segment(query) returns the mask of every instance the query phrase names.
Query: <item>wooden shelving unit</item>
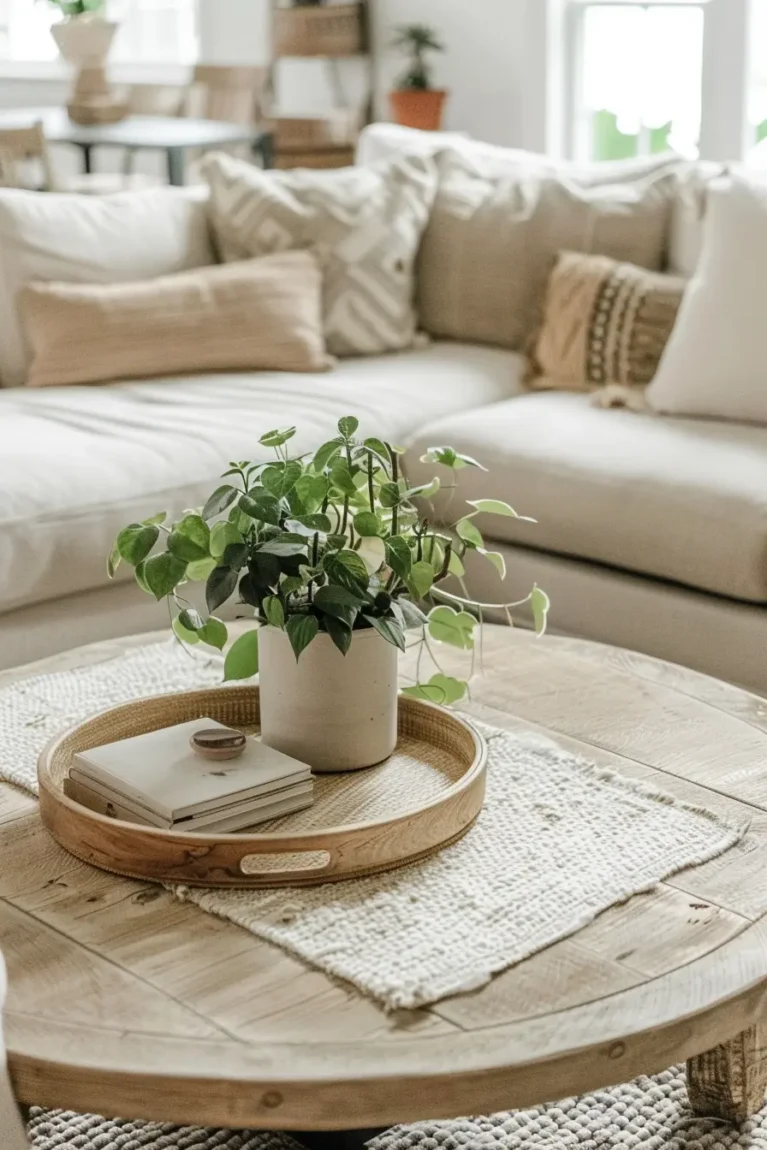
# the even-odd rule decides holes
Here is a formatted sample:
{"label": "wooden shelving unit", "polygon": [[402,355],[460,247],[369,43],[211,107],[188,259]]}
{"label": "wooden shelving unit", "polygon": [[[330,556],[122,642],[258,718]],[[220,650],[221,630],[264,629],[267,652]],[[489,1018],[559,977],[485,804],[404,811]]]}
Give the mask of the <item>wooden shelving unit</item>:
{"label": "wooden shelving unit", "polygon": [[[370,48],[370,0],[357,0],[353,3],[313,5],[284,6],[273,0],[273,68],[282,59],[322,60],[325,64],[328,84],[335,105],[331,115],[273,117],[276,167],[306,167],[329,168],[344,166],[353,162],[356,140],[360,130],[372,117],[374,84],[372,54]],[[349,101],[343,75],[344,62],[354,58],[366,61],[366,92],[362,101]]]}

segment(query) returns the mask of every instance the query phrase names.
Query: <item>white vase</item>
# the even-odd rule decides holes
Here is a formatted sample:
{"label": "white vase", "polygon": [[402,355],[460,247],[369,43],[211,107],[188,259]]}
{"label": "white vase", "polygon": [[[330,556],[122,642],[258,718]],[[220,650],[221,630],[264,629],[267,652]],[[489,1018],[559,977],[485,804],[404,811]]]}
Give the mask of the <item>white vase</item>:
{"label": "white vase", "polygon": [[266,625],[259,630],[259,673],[262,739],[265,743],[310,765],[316,772],[352,771],[380,763],[393,753],[397,740],[398,651],[374,630],[355,631],[349,653],[344,657],[327,634],[320,633],[296,660],[286,632]]}

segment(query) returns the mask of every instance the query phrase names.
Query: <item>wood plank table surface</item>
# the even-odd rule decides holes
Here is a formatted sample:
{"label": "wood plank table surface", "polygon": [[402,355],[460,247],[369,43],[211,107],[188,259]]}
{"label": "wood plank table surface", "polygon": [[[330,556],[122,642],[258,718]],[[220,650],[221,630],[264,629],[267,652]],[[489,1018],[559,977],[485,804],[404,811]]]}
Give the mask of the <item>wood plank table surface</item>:
{"label": "wood plank table surface", "polygon": [[[177,900],[162,888],[101,873],[64,853],[41,827],[35,801],[7,784],[0,789],[0,944],[7,957],[11,988],[6,1022],[11,1077],[21,1102],[88,1112],[210,1126],[319,1131],[388,1126],[397,1122],[523,1107],[628,1080],[687,1059],[692,1100],[696,1111],[736,1119],[761,1107],[767,1076],[763,1023],[767,1007],[767,702],[739,689],[649,658],[584,642],[531,636],[495,626],[486,630],[483,671],[473,684],[469,713],[501,728],[545,730],[563,745],[632,778],[645,779],[687,802],[751,818],[751,829],[739,847],[605,913],[583,930],[498,976],[482,990],[443,1000],[426,1009],[388,1014],[362,995],[235,926]],[[0,676],[1,687],[38,672],[92,665],[145,639],[101,643]]]}
{"label": "wood plank table surface", "polygon": [[259,157],[264,168],[272,167],[272,135],[268,132],[247,124],[194,118],[146,115],[131,115],[115,123],[81,125],[71,120],[63,107],[35,107],[0,111],[0,129],[26,127],[41,122],[48,142],[71,144],[81,151],[84,173],[89,174],[93,169],[92,156],[94,147],[114,147],[124,149],[158,151],[166,153],[169,184],[179,186],[185,182],[185,157],[189,149],[209,150],[242,144],[249,145],[254,154]]}

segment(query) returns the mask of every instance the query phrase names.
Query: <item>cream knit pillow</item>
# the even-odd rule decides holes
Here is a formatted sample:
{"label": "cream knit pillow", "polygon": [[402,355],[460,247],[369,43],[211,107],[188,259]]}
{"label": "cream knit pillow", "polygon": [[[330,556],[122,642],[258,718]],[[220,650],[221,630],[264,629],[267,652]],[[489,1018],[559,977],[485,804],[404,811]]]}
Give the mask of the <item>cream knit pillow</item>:
{"label": "cream knit pillow", "polygon": [[92,383],[202,371],[249,370],[321,371],[329,366],[321,326],[321,275],[310,253],[295,252],[223,266],[216,266],[140,282],[105,285],[36,282],[20,292],[20,309],[34,356],[26,384],[33,387]]}
{"label": "cream knit pillow", "polygon": [[374,165],[328,171],[296,170],[265,172],[245,162],[222,154],[207,157],[202,168],[210,186],[210,212],[214,233],[224,260],[233,260],[293,249],[310,249],[318,256],[324,276],[324,327],[329,351],[337,356],[370,355],[407,348],[414,343],[417,323],[414,308],[414,265],[436,190],[436,168],[431,157],[403,156]]}

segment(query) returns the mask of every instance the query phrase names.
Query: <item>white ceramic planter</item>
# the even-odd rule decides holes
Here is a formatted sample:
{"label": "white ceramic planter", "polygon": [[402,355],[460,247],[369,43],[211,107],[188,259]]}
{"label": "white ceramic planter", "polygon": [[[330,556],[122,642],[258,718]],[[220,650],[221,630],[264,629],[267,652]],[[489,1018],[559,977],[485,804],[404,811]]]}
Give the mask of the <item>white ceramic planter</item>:
{"label": "white ceramic planter", "polygon": [[70,115],[79,122],[87,123],[120,118],[125,112],[121,103],[116,103],[110,89],[105,66],[118,27],[116,23],[98,16],[75,16],[52,26],[51,31],[63,59],[74,67],[76,78],[69,105]]}
{"label": "white ceramic planter", "polygon": [[397,693],[398,651],[374,630],[355,632],[349,653],[343,657],[327,634],[319,634],[296,660],[286,633],[276,628],[262,627],[259,633],[259,673],[262,739],[267,744],[309,764],[317,772],[353,771],[379,763],[391,755],[397,743]]}

